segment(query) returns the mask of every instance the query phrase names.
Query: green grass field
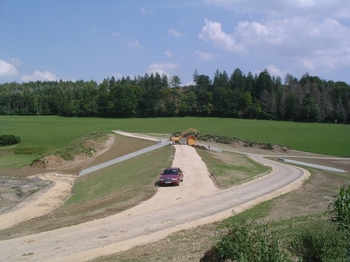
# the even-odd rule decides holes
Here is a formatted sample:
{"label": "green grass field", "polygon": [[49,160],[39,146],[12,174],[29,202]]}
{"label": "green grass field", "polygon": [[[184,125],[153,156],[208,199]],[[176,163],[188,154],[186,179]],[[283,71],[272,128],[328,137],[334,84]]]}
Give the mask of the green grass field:
{"label": "green grass field", "polygon": [[85,118],[66,118],[54,116],[0,116],[0,134],[12,134],[21,137],[22,143],[16,146],[16,148],[31,148],[38,151],[46,153],[66,145],[70,142],[82,136],[95,131],[103,131],[109,133],[113,130],[119,130],[144,133],[172,133],[176,131],[183,131],[189,128],[194,128],[198,130],[203,134],[210,134],[234,137],[243,140],[247,140],[270,143],[287,146],[293,149],[336,156],[350,156],[350,126],[346,125],[307,123],[281,122],[273,121],[250,120],[223,118],[203,118],[195,117],[173,118],[119,119]]}

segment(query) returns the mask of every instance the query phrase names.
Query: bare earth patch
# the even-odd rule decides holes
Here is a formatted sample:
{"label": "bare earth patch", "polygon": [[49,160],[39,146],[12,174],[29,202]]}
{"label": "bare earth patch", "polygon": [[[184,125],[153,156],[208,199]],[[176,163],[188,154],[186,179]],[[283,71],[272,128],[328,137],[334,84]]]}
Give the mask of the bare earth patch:
{"label": "bare earth patch", "polygon": [[31,198],[27,198],[10,209],[6,213],[1,215],[0,226],[0,230],[14,225],[26,220],[29,220],[36,217],[44,215],[48,213],[54,209],[58,207],[69,197],[73,183],[74,177],[65,175],[65,176],[54,173],[49,173],[40,175],[36,177],[46,181],[51,181],[53,184],[53,186],[46,189],[37,193]]}

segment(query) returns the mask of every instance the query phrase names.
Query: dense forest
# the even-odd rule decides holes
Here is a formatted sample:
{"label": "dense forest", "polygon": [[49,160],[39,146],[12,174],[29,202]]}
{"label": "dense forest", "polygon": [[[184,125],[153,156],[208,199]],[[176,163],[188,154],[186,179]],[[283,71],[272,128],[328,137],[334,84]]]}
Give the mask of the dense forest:
{"label": "dense forest", "polygon": [[258,119],[266,119],[286,121],[342,123],[350,124],[350,86],[344,82],[325,81],[316,76],[311,76],[307,73],[298,79],[287,73],[283,84],[281,78],[271,76],[266,69],[256,76],[250,72],[246,75],[237,67],[230,76],[225,71],[221,72],[217,70],[212,78],[206,75],[200,74],[195,70],[193,76],[193,86],[181,86],[180,77],[174,76],[170,78],[166,74],[161,75],[157,73],[147,74],[133,78],[128,77],[117,80],[113,77],[105,79],[100,83],[93,81],[42,81],[23,83],[12,82],[0,85],[0,115],[56,115],[70,117],[76,116],[81,117],[161,117],[184,116],[207,116]]}

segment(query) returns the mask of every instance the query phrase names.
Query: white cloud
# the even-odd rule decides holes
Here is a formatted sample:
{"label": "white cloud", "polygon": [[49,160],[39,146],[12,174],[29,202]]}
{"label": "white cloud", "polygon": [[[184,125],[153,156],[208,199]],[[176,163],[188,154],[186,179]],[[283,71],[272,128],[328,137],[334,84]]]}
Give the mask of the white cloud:
{"label": "white cloud", "polygon": [[146,14],[153,14],[153,11],[148,9],[142,8],[141,9],[141,13]]}
{"label": "white cloud", "polygon": [[172,53],[170,51],[166,51],[165,54],[166,56],[171,57],[172,57]]}
{"label": "white cloud", "polygon": [[120,73],[116,73],[112,75],[116,78],[114,79],[121,79],[123,76],[124,75]]}
{"label": "white cloud", "polygon": [[290,33],[294,34],[293,27],[283,27],[281,21],[269,21],[264,24],[259,22],[252,22],[242,21],[244,22],[239,22],[235,30],[236,37],[240,40],[243,45],[259,46],[264,48],[264,45],[274,45],[272,46],[278,45],[289,40],[289,38],[286,34],[286,28]]}
{"label": "white cloud", "polygon": [[314,64],[311,60],[307,59],[301,59],[301,63],[302,67],[308,70],[313,70],[315,69],[315,65]]}
{"label": "white cloud", "polygon": [[177,30],[173,28],[169,28],[168,31],[169,34],[175,37],[181,37],[182,36],[180,32]]}
{"label": "white cloud", "polygon": [[120,37],[122,35],[121,32],[114,32],[113,31],[112,36],[116,38],[116,37]]}
{"label": "white cloud", "polygon": [[[284,79],[284,78],[288,72],[287,70],[281,70],[274,65],[270,65],[265,68],[268,70],[268,71],[270,75],[274,76],[278,76],[282,79]],[[259,71],[261,72],[264,70]]]}
{"label": "white cloud", "polygon": [[20,66],[24,63],[18,58],[11,58],[11,64],[12,64],[18,67],[19,66]]}
{"label": "white cloud", "polygon": [[316,4],[315,0],[297,0],[294,2],[298,5],[296,6],[303,7],[314,7]]}
{"label": "white cloud", "polygon": [[18,75],[19,74],[16,68],[11,64],[5,61],[1,60],[0,61],[0,77],[13,77]]}
{"label": "white cloud", "polygon": [[150,71],[152,71],[157,68],[159,68],[167,70],[173,70],[178,68],[179,66],[178,64],[168,63],[154,63],[149,66]]}
{"label": "white cloud", "polygon": [[149,64],[148,71],[150,73],[156,73],[156,72],[161,75],[164,74],[169,76],[167,72],[168,71],[176,70],[179,66],[178,64],[168,63],[155,63],[150,65]]}
{"label": "white cloud", "polygon": [[221,27],[221,23],[215,22],[213,22],[207,19],[205,19],[205,26],[203,26],[201,31],[199,35],[199,38],[205,41],[211,41],[215,47],[232,52],[240,52],[244,51],[244,47],[240,44],[237,43],[235,37],[224,32]]}
{"label": "white cloud", "polygon": [[22,74],[21,79],[23,82],[36,81],[55,81],[57,80],[56,75],[48,71],[46,71],[42,72],[37,70],[31,75],[23,75]]}
{"label": "white cloud", "polygon": [[115,77],[113,78],[118,79],[122,79],[124,76],[124,78],[129,77],[131,79],[135,78],[133,77],[135,76],[131,74],[125,75],[121,74],[123,73],[118,73],[118,72],[112,75]]}
{"label": "white cloud", "polygon": [[201,60],[211,60],[213,57],[214,56],[210,53],[206,52],[202,52],[198,50],[197,50],[193,53]]}
{"label": "white cloud", "polygon": [[310,17],[327,18],[331,17],[342,18],[349,18],[350,12],[350,1],[346,0],[297,0],[271,0],[267,1],[255,0],[205,0],[206,3],[212,6],[233,10],[242,13],[257,13],[266,16],[284,17],[297,14],[303,17]]}
{"label": "white cloud", "polygon": [[213,42],[214,46],[227,51],[237,53],[244,50],[246,54],[265,59],[287,59],[296,66],[308,69],[330,68],[331,69],[346,65],[350,65],[350,28],[333,19],[316,20],[311,18],[294,17],[282,19],[275,18],[262,22],[255,21],[251,22],[245,21],[239,22],[231,35],[223,31],[220,23],[207,20],[199,36],[202,40]]}
{"label": "white cloud", "polygon": [[141,49],[144,47],[137,41],[139,40],[134,40],[126,39],[126,41],[127,43],[130,48],[136,50]]}

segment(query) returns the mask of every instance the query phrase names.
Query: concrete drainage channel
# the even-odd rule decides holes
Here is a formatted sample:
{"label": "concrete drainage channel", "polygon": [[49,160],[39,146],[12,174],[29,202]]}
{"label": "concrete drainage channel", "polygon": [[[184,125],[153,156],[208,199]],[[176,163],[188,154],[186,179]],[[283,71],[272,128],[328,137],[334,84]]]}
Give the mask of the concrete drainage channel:
{"label": "concrete drainage channel", "polygon": [[347,171],[345,170],[339,169],[331,167],[325,166],[314,164],[303,162],[288,159],[282,158],[277,159],[280,161],[281,161],[298,165],[300,165],[314,168],[321,169],[329,171],[338,172],[343,173]]}
{"label": "concrete drainage channel", "polygon": [[116,158],[100,164],[81,170],[81,171],[78,176],[82,176],[93,172],[104,168],[126,160],[140,155],[157,149],[165,146],[169,145],[169,141],[165,140],[162,140],[158,142],[158,144],[142,149],[126,155]]}

